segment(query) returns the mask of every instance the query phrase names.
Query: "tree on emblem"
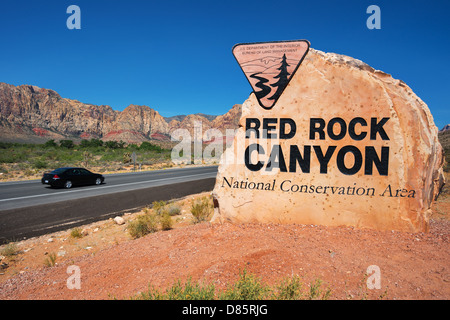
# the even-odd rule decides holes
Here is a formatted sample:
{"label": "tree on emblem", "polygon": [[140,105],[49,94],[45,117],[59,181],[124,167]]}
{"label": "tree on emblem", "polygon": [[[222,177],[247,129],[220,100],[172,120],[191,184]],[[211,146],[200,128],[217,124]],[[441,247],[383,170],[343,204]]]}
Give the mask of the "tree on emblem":
{"label": "tree on emblem", "polygon": [[289,65],[286,60],[287,59],[285,53],[282,58],[281,65],[277,70],[280,70],[280,72],[277,76],[273,77],[280,79],[275,83],[271,84],[271,87],[277,87],[277,88],[276,92],[267,100],[273,100],[277,101],[286,86],[288,82],[288,76],[291,74],[286,70]]}

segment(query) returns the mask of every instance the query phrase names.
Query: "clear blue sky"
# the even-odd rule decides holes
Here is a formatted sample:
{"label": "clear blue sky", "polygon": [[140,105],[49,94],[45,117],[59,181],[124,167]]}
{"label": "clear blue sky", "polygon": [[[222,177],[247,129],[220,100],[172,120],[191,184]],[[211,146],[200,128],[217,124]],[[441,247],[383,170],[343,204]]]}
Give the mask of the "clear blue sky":
{"label": "clear blue sky", "polygon": [[[281,1],[231,1],[101,0],[9,1],[1,0],[0,5],[0,81],[16,85],[31,84],[57,91],[61,96],[97,105],[106,104],[120,111],[130,104],[147,105],[157,110],[164,116],[194,113],[223,114],[235,104],[244,102],[252,90],[231,53],[232,48],[236,43],[281,40],[308,39],[314,49],[348,55],[357,58],[404,81],[428,104],[439,128],[450,122],[450,0],[409,1],[349,0]],[[67,8],[71,3],[81,7],[81,30],[70,30],[66,28]],[[370,30],[366,27],[367,7],[373,3],[381,8],[381,30]]]}

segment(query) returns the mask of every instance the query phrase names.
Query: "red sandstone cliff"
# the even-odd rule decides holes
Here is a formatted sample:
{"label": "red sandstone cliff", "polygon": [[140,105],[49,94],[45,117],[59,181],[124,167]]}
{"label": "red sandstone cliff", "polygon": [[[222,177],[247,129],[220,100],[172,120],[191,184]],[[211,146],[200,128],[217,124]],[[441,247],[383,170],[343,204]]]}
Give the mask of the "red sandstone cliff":
{"label": "red sandstone cliff", "polygon": [[115,111],[110,106],[104,105],[98,106],[64,98],[52,90],[29,85],[14,86],[6,83],[0,83],[0,140],[5,141],[32,142],[40,142],[50,139],[59,139],[70,138],[81,139],[100,138],[104,140],[120,140],[136,143],[152,139],[169,140],[171,131],[181,128],[193,131],[194,121],[201,121],[203,132],[213,127],[225,132],[226,128],[237,128],[241,112],[240,105],[235,105],[227,114],[217,117],[211,121],[201,115],[188,115],[181,121],[173,120],[169,123],[155,110],[147,106],[130,105],[123,111]]}

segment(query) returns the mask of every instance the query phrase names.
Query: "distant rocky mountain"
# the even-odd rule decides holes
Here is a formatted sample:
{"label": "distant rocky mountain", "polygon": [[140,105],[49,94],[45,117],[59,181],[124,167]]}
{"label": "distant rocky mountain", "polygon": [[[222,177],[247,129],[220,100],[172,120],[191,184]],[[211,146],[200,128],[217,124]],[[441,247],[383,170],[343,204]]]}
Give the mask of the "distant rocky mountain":
{"label": "distant rocky mountain", "polygon": [[439,132],[443,132],[448,131],[450,130],[450,124],[448,124],[444,126]]}
{"label": "distant rocky mountain", "polygon": [[[164,118],[166,121],[168,123],[173,120],[182,121],[188,116],[186,115],[175,115],[177,116],[165,117]],[[214,115],[209,115],[201,113],[197,113],[193,115],[196,115],[201,116],[209,120],[210,121],[212,121],[218,116]]]}
{"label": "distant rocky mountain", "polygon": [[225,133],[226,129],[237,129],[241,111],[241,105],[235,105],[227,114],[220,116],[213,116],[200,114],[181,116],[165,119],[155,110],[147,106],[130,105],[122,111],[117,111],[106,105],[95,105],[83,103],[79,101],[63,98],[55,91],[30,85],[16,86],[0,82],[0,141],[39,143],[51,139],[59,140],[68,138],[77,140],[95,138],[106,140],[121,140],[131,143],[153,140],[170,140],[170,134],[176,129],[182,128],[192,131],[195,120],[202,121],[202,127],[204,131],[210,128],[216,128]]}
{"label": "distant rocky mountain", "polygon": [[177,116],[165,117],[164,118],[167,123],[168,123],[173,120],[180,121],[181,121],[187,116],[185,115],[175,115]]}

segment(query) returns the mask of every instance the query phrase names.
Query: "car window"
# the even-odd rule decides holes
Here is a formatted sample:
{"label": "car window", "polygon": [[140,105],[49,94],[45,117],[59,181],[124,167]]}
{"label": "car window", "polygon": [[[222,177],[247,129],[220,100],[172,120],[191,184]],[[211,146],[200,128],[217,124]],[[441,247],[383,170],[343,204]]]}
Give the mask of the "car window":
{"label": "car window", "polygon": [[81,174],[79,169],[73,169],[73,172],[71,172],[75,175],[80,175]]}
{"label": "car window", "polygon": [[67,168],[60,168],[56,169],[50,172],[53,174],[61,174],[67,171],[68,171],[69,174],[69,172]]}
{"label": "car window", "polygon": [[81,174],[86,175],[88,175],[92,173],[85,169],[80,169]]}

